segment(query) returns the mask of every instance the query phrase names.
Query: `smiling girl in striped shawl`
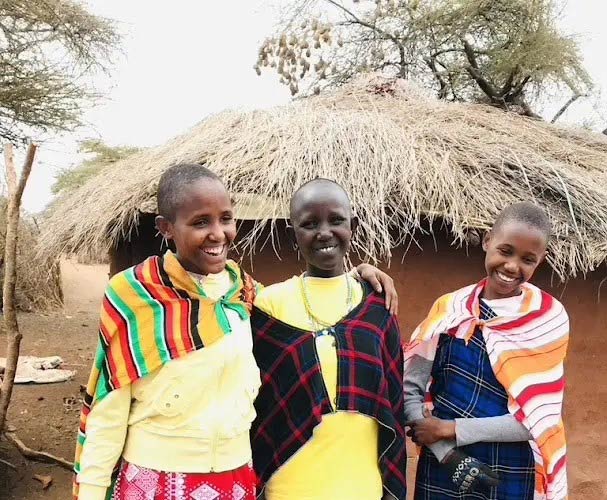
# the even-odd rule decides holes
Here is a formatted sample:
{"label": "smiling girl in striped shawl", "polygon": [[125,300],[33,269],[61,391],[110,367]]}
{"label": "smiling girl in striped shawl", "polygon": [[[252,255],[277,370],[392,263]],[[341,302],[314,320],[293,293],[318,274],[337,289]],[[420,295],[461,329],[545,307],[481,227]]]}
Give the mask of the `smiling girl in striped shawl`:
{"label": "smiling girl in striped shawl", "polygon": [[[569,321],[564,307],[553,297],[527,282],[545,256],[551,223],[544,211],[530,203],[518,203],[504,209],[483,241],[487,277],[479,283],[442,296],[436,301],[427,317],[414,332],[405,353],[405,410],[410,428],[409,435],[422,447],[417,470],[416,499],[432,500],[447,499],[528,500],[533,499],[560,500],[567,497],[566,459],[566,443],[561,415],[564,389],[563,366],[568,341]],[[433,408],[432,415],[425,405],[426,390],[430,381],[429,392]]]}

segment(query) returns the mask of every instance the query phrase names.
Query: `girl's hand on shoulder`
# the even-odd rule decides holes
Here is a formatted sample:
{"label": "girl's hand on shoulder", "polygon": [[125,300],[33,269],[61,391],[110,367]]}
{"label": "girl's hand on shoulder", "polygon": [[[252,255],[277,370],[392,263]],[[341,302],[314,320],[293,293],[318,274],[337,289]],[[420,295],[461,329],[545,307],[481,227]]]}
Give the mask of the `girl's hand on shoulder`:
{"label": "girl's hand on shoulder", "polygon": [[364,263],[357,266],[356,270],[361,279],[369,283],[377,293],[385,292],[386,309],[392,314],[396,315],[398,312],[398,295],[393,280],[389,275],[372,265]]}
{"label": "girl's hand on shoulder", "polygon": [[424,418],[418,420],[406,422],[406,426],[410,427],[406,434],[412,439],[415,444],[420,445],[429,445],[441,440],[451,440],[455,439],[455,421],[440,419],[431,415],[430,411],[424,407]]}

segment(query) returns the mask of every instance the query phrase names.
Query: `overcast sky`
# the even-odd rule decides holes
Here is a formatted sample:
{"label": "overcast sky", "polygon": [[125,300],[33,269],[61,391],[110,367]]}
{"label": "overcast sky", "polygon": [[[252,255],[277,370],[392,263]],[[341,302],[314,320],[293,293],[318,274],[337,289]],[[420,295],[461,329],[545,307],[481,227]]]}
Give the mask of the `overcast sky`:
{"label": "overcast sky", "polygon": [[[206,116],[228,108],[249,109],[271,106],[288,102],[290,94],[270,71],[258,77],[252,69],[260,42],[274,27],[277,17],[277,6],[289,0],[176,0],[168,1],[118,0],[87,0],[87,4],[94,13],[115,19],[125,36],[122,47],[123,55],[118,57],[111,78],[99,77],[96,84],[109,95],[106,99],[88,111],[85,116],[88,126],[74,134],[58,138],[43,144],[24,197],[24,208],[32,213],[41,211],[51,199],[50,188],[55,174],[60,168],[69,166],[78,160],[76,140],[80,138],[97,137],[112,145],[153,146],[183,132]],[[605,59],[607,32],[604,27],[607,11],[606,0],[570,0],[563,14],[563,26],[566,31],[578,34],[586,65],[599,89],[607,89],[607,66]],[[574,106],[565,118],[569,121],[580,122],[592,115],[590,102]]]}

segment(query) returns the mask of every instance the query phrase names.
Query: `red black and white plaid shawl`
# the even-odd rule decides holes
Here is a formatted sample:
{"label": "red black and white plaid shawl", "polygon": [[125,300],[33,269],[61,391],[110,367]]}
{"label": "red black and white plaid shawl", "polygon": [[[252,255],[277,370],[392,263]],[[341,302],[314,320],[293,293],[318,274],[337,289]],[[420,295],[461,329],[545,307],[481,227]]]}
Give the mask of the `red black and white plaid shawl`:
{"label": "red black and white plaid shawl", "polygon": [[[310,333],[286,324],[254,307],[251,318],[254,338],[254,354],[261,371],[262,385],[255,403],[257,418],[251,430],[254,468],[262,487],[274,472],[305,444],[312,436],[313,430],[321,421],[323,415],[332,412],[331,406],[314,348],[314,337]],[[406,498],[406,458],[402,380],[403,372],[403,358],[400,335],[397,320],[386,310],[383,296],[369,292],[361,303],[334,327],[337,344],[338,370],[337,411],[355,411],[375,419],[380,423],[378,450],[384,489],[398,499]]]}

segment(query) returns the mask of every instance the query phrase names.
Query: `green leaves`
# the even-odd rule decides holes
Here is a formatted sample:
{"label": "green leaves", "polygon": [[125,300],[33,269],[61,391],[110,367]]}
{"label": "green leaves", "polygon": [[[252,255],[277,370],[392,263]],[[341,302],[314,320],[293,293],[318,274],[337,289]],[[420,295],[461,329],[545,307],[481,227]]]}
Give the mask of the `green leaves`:
{"label": "green leaves", "polygon": [[0,0],[0,138],[13,142],[25,143],[31,133],[71,130],[79,124],[83,104],[97,96],[85,83],[84,77],[95,71],[108,71],[111,65],[111,57],[118,45],[120,38],[111,21],[91,15],[77,2],[70,0]]}
{"label": "green leaves", "polygon": [[80,143],[80,152],[89,154],[91,156],[86,159],[77,167],[62,169],[56,176],[56,180],[52,188],[53,194],[70,192],[76,189],[105,168],[120,160],[140,151],[140,149],[135,147],[125,146],[111,147],[99,140],[90,140],[85,140]]}

